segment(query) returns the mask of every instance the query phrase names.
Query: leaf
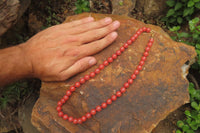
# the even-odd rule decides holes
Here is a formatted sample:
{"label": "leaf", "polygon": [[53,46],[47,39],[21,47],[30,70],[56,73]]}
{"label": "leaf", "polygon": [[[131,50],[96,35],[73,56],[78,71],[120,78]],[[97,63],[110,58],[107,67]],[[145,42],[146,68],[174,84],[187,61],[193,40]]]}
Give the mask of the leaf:
{"label": "leaf", "polygon": [[170,9],[167,13],[166,17],[167,15],[167,17],[172,16],[175,12],[175,10],[174,9]]}
{"label": "leaf", "polygon": [[192,102],[191,105],[194,109],[199,110],[199,106],[196,102]]}
{"label": "leaf", "polygon": [[199,49],[200,49],[200,44],[196,44],[196,48]]}
{"label": "leaf", "polygon": [[173,32],[180,30],[180,26],[174,26],[171,28],[168,29]]}
{"label": "leaf", "polygon": [[180,129],[181,128],[184,126],[184,122],[180,120],[178,122],[177,120],[177,125]]}
{"label": "leaf", "polygon": [[191,118],[191,114],[189,110],[186,110],[185,113],[186,116],[190,116]]}
{"label": "leaf", "polygon": [[178,16],[177,21],[180,25],[183,21],[184,20],[180,17],[179,18]]}
{"label": "leaf", "polygon": [[183,125],[183,127],[182,128],[184,132],[188,130],[189,130],[189,126],[187,125]]}
{"label": "leaf", "polygon": [[175,6],[175,11],[180,9],[181,8],[183,4],[181,2],[177,2]]}
{"label": "leaf", "polygon": [[173,7],[175,5],[175,1],[173,0],[170,0],[166,1],[166,3],[169,7]]}
{"label": "leaf", "polygon": [[195,33],[193,34],[192,35],[192,36],[194,40],[198,40],[199,38],[199,34]]}
{"label": "leaf", "polygon": [[183,133],[179,130],[176,130],[176,133]]}
{"label": "leaf", "polygon": [[183,37],[186,38],[190,37],[190,34],[185,32],[182,32],[177,34],[179,38]]}
{"label": "leaf", "polygon": [[199,9],[200,9],[200,2],[196,3],[195,2],[195,7]]}
{"label": "leaf", "polygon": [[200,0],[193,0],[193,2],[200,2]]}
{"label": "leaf", "polygon": [[194,5],[194,4],[193,0],[190,0],[187,5],[189,7],[195,6]]}
{"label": "leaf", "polygon": [[190,15],[194,12],[194,7],[190,8],[188,8],[184,9],[183,13],[183,17]]}

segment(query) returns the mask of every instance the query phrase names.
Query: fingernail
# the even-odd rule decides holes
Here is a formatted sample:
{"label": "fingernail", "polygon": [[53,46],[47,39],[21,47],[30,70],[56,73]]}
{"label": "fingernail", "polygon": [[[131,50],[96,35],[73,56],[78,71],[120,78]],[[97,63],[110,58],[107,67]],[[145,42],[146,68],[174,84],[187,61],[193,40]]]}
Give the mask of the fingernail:
{"label": "fingernail", "polygon": [[88,17],[87,20],[89,21],[93,21],[95,19],[92,17]]}
{"label": "fingernail", "polygon": [[95,64],[96,64],[96,60],[97,59],[93,58],[89,60],[89,65],[91,65],[91,66]]}
{"label": "fingernail", "polygon": [[106,17],[104,20],[105,23],[109,23],[113,20],[109,17]]}
{"label": "fingernail", "polygon": [[116,38],[118,34],[116,33],[118,32],[112,32],[111,35],[113,38]]}
{"label": "fingernail", "polygon": [[113,24],[114,27],[118,27],[120,25],[119,21],[114,21]]}

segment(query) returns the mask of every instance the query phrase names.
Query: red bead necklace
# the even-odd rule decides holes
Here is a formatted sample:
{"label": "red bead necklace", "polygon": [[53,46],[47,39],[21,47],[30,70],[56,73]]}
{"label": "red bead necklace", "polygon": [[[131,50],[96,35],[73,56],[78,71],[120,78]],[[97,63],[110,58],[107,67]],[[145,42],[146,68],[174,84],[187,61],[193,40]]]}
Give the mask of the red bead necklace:
{"label": "red bead necklace", "polygon": [[103,64],[100,64],[98,68],[97,67],[93,73],[92,71],[89,75],[85,75],[83,79],[82,77],[79,82],[77,82],[72,86],[71,86],[69,90],[66,91],[66,95],[59,101],[58,101],[56,110],[58,111],[58,116],[63,118],[63,119],[73,123],[74,124],[80,124],[83,122],[84,122],[89,119],[98,112],[102,111],[102,109],[104,109],[109,105],[110,105],[120,97],[121,97],[123,93],[125,93],[127,88],[133,83],[133,81],[142,69],[142,67],[144,64],[149,53],[151,47],[154,41],[153,37],[152,39],[151,37],[146,47],[142,57],[139,63],[139,64],[134,72],[128,80],[119,91],[116,92],[116,94],[114,94],[108,99],[100,105],[96,106],[96,108],[89,110],[91,111],[87,113],[83,116],[79,118],[73,118],[73,117],[63,113],[62,110],[62,106],[69,98],[75,90],[91,78],[95,77],[95,75],[100,73],[101,69],[102,70],[111,63],[127,49],[129,45],[130,45],[138,38],[141,33],[146,32],[148,33],[152,30],[149,28],[144,27],[142,28],[141,28],[125,43],[123,45],[120,49],[116,51],[113,55],[103,62]]}

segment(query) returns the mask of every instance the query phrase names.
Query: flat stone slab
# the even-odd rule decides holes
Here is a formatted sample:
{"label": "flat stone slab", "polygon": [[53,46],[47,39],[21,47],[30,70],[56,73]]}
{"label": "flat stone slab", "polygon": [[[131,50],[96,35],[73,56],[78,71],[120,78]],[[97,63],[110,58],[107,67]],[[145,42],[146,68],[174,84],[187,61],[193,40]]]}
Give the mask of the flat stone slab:
{"label": "flat stone slab", "polygon": [[[187,67],[185,63],[192,60],[196,55],[194,48],[185,44],[176,42],[171,39],[168,34],[163,31],[160,27],[146,24],[137,20],[128,17],[113,15],[86,13],[66,18],[66,22],[82,18],[88,16],[93,16],[97,20],[108,16],[115,20],[119,20],[121,25],[117,32],[119,35],[116,41],[95,56],[99,62],[93,67],[84,72],[77,75],[64,82],[47,83],[43,82],[40,93],[40,97],[33,108],[32,117],[32,123],[40,132],[47,133],[51,132],[55,133],[139,133],[147,133],[152,131],[160,121],[164,119],[169,113],[175,110],[182,105],[189,102],[188,85],[187,79],[185,78]],[[140,73],[134,83],[130,86],[125,94],[111,105],[84,123],[80,125],[75,125],[58,117],[56,109],[57,105],[57,101],[61,99],[65,94],[66,90],[77,81],[86,74],[90,73],[117,50],[140,28],[145,26],[151,28],[154,33],[154,43],[142,71]],[[120,89],[131,75],[135,69],[142,56],[145,47],[151,35],[150,33],[142,33],[139,37],[125,52],[93,79],[90,80],[79,88],[73,94],[70,99],[63,106],[63,112],[75,117],[80,117],[103,102]]]}

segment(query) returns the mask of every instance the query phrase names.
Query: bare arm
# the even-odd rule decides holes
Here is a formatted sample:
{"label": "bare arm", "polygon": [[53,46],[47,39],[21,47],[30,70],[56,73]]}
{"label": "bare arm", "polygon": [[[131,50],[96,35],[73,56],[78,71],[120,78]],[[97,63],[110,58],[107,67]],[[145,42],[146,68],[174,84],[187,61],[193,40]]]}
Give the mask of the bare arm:
{"label": "bare arm", "polygon": [[30,39],[26,42],[17,46],[8,48],[6,49],[0,50],[0,86],[2,86],[17,80],[28,77],[34,77],[39,78],[44,81],[62,81],[67,79],[76,74],[85,70],[89,68],[96,63],[96,59],[92,55],[100,51],[106,47],[110,44],[116,39],[117,35],[115,31],[120,25],[118,21],[112,22],[111,18],[104,19],[94,22],[93,18],[90,17],[72,22],[58,25],[49,28],[37,34]]}

